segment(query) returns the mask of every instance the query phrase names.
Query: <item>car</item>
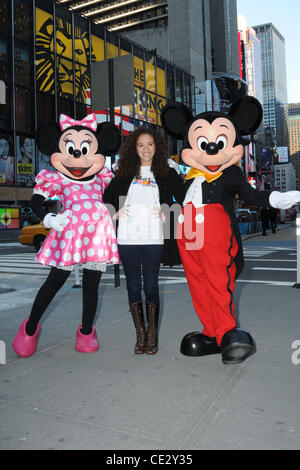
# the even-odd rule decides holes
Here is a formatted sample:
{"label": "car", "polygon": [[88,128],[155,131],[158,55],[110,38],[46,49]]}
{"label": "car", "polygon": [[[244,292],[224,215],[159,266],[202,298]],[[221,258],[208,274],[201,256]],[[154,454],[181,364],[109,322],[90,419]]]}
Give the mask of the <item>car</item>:
{"label": "car", "polygon": [[236,218],[239,222],[244,222],[249,221],[251,217],[250,216],[250,210],[248,209],[244,209],[245,208],[241,209],[237,209],[235,214]]}
{"label": "car", "polygon": [[40,224],[24,226],[21,231],[21,233],[18,239],[20,244],[29,246],[33,246],[38,252],[41,247],[45,239],[49,233],[51,229],[46,228],[41,222]]}

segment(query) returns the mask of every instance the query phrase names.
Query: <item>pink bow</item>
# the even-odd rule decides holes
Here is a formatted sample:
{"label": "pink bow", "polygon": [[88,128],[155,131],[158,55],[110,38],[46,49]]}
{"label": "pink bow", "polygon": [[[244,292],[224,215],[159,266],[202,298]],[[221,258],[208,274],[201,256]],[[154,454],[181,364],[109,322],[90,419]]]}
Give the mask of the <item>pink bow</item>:
{"label": "pink bow", "polygon": [[94,131],[98,130],[97,129],[97,121],[95,113],[94,113],[87,115],[84,119],[80,120],[76,120],[66,115],[62,114],[60,115],[59,122],[61,130],[62,131],[66,130],[69,127],[78,125],[87,127]]}

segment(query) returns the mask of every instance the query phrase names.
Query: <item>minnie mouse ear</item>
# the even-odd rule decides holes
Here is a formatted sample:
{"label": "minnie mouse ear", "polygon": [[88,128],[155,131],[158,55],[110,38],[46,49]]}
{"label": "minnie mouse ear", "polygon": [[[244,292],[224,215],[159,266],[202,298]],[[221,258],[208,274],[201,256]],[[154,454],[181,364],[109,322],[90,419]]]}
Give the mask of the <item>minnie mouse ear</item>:
{"label": "minnie mouse ear", "polygon": [[119,129],[114,124],[107,122],[99,124],[98,128],[97,133],[99,145],[99,151],[104,155],[112,155],[116,153],[120,146],[121,142],[121,138]]}
{"label": "minnie mouse ear", "polygon": [[237,125],[240,131],[240,135],[248,135],[254,132],[259,126],[262,120],[263,114],[263,110],[261,105],[259,101],[255,98],[251,96],[243,96],[234,102],[230,108],[228,113],[233,119]]}
{"label": "minnie mouse ear", "polygon": [[187,125],[193,118],[192,111],[184,105],[180,103],[172,102],[163,107],[161,114],[161,122],[163,127],[169,135],[178,139],[183,139],[185,130]]}
{"label": "minnie mouse ear", "polygon": [[58,144],[61,134],[60,128],[56,122],[50,122],[39,127],[36,137],[36,141],[38,149],[45,155],[52,155],[58,148]]}

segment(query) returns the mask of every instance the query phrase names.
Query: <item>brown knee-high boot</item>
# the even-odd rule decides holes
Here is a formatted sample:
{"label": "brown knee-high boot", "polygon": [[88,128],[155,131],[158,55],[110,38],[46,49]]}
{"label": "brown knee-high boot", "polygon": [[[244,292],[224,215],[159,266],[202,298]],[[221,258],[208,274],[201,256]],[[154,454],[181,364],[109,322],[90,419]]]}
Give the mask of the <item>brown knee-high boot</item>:
{"label": "brown knee-high boot", "polygon": [[159,308],[159,304],[157,304],[146,302],[146,313],[148,324],[147,332],[146,351],[145,349],[146,354],[155,354],[158,349],[158,328]]}
{"label": "brown knee-high boot", "polygon": [[144,320],[143,305],[142,301],[134,303],[130,303],[130,312],[131,312],[136,332],[137,341],[134,350],[135,354],[142,354],[145,352],[146,338],[146,332]]}

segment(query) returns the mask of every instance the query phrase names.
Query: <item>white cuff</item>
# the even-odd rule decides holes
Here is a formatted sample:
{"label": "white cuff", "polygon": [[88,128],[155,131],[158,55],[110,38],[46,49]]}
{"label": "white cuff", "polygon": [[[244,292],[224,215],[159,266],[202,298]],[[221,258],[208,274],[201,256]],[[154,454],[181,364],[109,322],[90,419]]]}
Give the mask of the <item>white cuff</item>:
{"label": "white cuff", "polygon": [[43,224],[44,224],[46,228],[52,228],[52,226],[51,221],[50,223],[52,217],[56,217],[56,214],[54,213],[50,213],[46,214],[46,215],[43,220]]}
{"label": "white cuff", "polygon": [[278,204],[281,199],[280,194],[282,194],[278,191],[272,191],[269,197],[269,203],[271,207],[275,208],[279,208]]}

